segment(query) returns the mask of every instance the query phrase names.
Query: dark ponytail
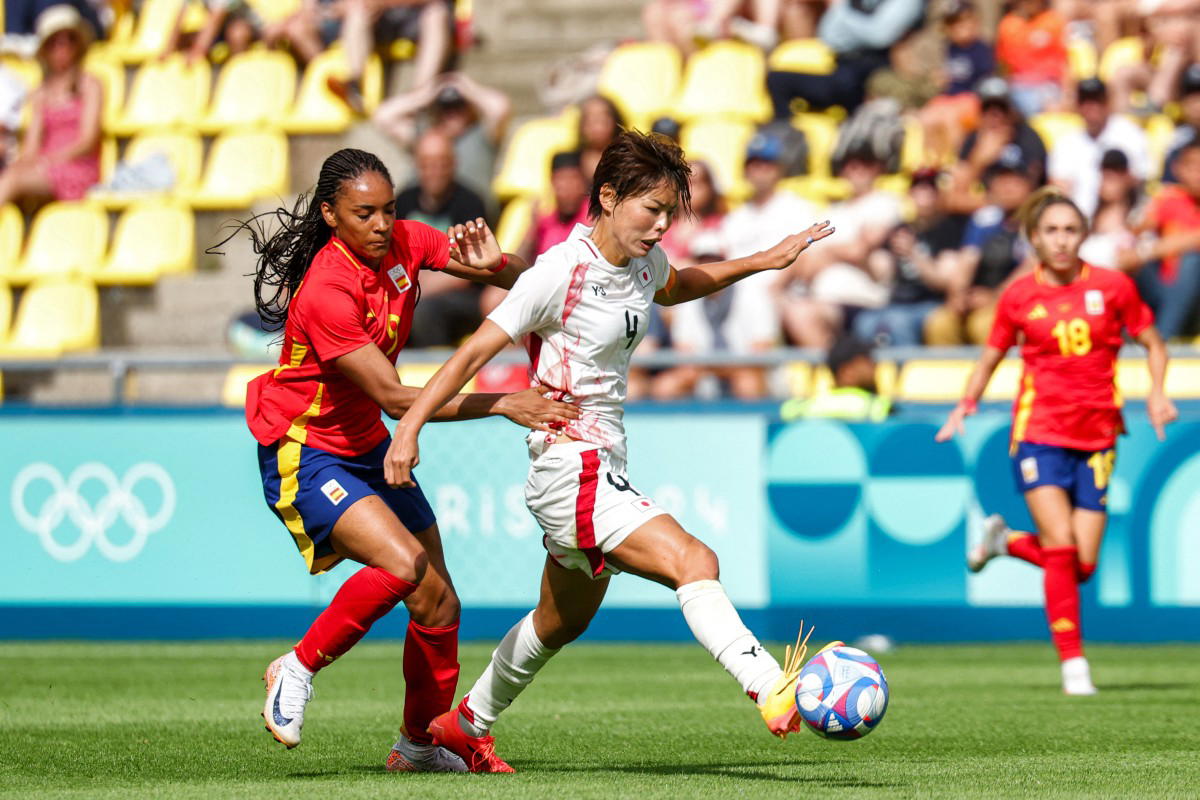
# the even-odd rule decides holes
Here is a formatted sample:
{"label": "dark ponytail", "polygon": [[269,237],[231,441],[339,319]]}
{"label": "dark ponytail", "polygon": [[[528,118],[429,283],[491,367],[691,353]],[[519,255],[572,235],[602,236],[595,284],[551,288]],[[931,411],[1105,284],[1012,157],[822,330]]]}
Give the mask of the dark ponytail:
{"label": "dark ponytail", "polygon": [[[391,184],[390,174],[380,159],[370,152],[347,148],[335,152],[323,162],[316,185],[311,193],[299,197],[291,211],[284,207],[237,222],[232,234],[208,252],[220,252],[216,250],[243,230],[248,232],[257,259],[254,286],[256,308],[266,330],[278,330],[286,323],[290,300],[300,285],[316,254],[330,239],[332,231],[321,214],[321,203],[333,203],[344,182],[354,179],[367,172],[378,172]],[[267,219],[273,217],[280,226],[273,233],[267,230]]]}

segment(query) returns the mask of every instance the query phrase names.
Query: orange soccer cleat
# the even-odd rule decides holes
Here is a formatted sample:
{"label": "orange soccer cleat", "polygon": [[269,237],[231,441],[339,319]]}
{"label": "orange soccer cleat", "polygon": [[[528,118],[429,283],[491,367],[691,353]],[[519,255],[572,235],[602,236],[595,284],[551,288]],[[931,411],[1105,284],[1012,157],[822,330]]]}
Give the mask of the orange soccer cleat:
{"label": "orange soccer cleat", "polygon": [[469,771],[475,773],[512,773],[516,771],[494,752],[494,737],[490,736],[477,737],[469,735],[463,731],[459,721],[459,710],[455,708],[436,717],[431,723],[428,729],[436,744],[461,757],[466,764]]}

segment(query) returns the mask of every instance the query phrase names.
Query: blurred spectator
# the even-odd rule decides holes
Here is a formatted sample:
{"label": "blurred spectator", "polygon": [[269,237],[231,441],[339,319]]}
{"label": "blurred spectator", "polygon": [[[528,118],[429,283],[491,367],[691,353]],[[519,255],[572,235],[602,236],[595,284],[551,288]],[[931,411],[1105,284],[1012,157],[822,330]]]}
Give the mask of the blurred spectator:
{"label": "blurred spectator", "polygon": [[869,258],[902,219],[901,199],[891,193],[875,188],[875,182],[883,174],[883,164],[874,150],[868,147],[848,153],[839,174],[851,187],[851,198],[830,207],[827,214],[838,235],[801,256],[781,278],[790,283],[783,301],[783,326],[790,340],[800,346],[828,348],[844,326],[847,309],[880,308],[888,301],[888,290],[878,281],[882,276],[873,274]]}
{"label": "blurred spectator", "polygon": [[879,395],[876,383],[876,365],[870,343],[851,336],[845,336],[838,339],[828,351],[826,363],[833,377],[833,389],[815,394],[807,399],[793,398],[783,403],[780,414],[784,421],[815,418],[879,422],[887,418],[892,412],[891,399]]}
{"label": "blurred spectator", "polygon": [[[479,196],[454,180],[454,152],[451,140],[441,132],[431,131],[424,134],[417,143],[415,153],[417,183],[402,190],[396,198],[396,218],[421,221],[443,231],[452,225],[485,216],[484,204]],[[482,321],[480,306],[481,286],[468,284],[437,271],[422,273],[420,301],[416,308],[409,341],[412,348],[452,346],[475,329]]]}
{"label": "blurred spectator", "polygon": [[551,161],[551,186],[554,197],[554,207],[545,211],[538,209],[534,210],[534,220],[526,240],[522,245],[520,254],[530,263],[549,248],[566,240],[576,224],[588,225],[588,210],[589,191],[581,169],[579,153],[573,151],[555,154]]}
{"label": "blurred spectator", "polygon": [[226,329],[226,339],[228,348],[240,358],[254,362],[278,361],[282,343],[279,330],[268,330],[264,328],[261,318],[256,309],[240,313],[231,319]]}
{"label": "blurred spectator", "polygon": [[1001,20],[996,35],[996,58],[1010,80],[1013,101],[1024,115],[1029,116],[1061,105],[1067,95],[1065,89],[1071,80],[1068,65],[1066,34],[1066,20],[1050,6],[1049,0],[1015,0]]}
{"label": "blurred spectator", "polygon": [[925,3],[920,0],[878,0],[868,3],[857,0],[833,0],[820,21],[818,31],[819,37],[835,51],[837,58],[833,73],[823,75],[776,71],[768,72],[767,83],[776,119],[789,120],[792,115],[791,103],[795,99],[802,99],[810,108],[819,110],[839,106],[852,113],[865,99],[865,84],[872,72],[889,65],[888,50],[908,34],[918,28],[923,18]]}
{"label": "blurred spectator", "polygon": [[208,58],[215,44],[224,43],[231,55],[245,52],[262,34],[262,21],[247,0],[203,0],[208,15],[200,29],[189,35],[185,30],[185,19],[190,8],[187,3],[181,4],[162,56],[166,57],[178,51],[186,51],[186,59],[189,64]]}
{"label": "blurred spectator", "polygon": [[493,203],[491,185],[499,146],[504,137],[511,113],[511,102],[502,91],[482,85],[461,71],[439,74],[435,79],[406,93],[395,96],[383,102],[373,116],[374,122],[407,149],[425,131],[436,131],[450,138],[455,145],[456,179],[482,196],[490,208]]}
{"label": "blurred spectator", "polygon": [[92,3],[87,0],[5,0],[4,7],[4,33],[26,36],[36,34],[36,23],[40,15],[49,8],[56,5],[71,5],[89,25],[94,36],[105,31],[105,20],[100,17],[105,4],[101,2]]}
{"label": "blurred spectator", "polygon": [[[681,304],[673,308],[670,335],[673,350],[691,354],[717,352],[745,354],[769,350],[778,344],[778,326],[762,310],[772,304],[765,282],[747,279],[697,301]],[[700,388],[702,394],[718,392],[704,389],[704,382],[718,382],[728,387],[728,393],[739,399],[749,400],[763,397],[766,393],[766,369],[760,366],[711,366],[685,365],[664,370],[652,380],[652,396],[663,401],[690,395]],[[692,238],[690,244],[690,261],[697,264],[720,262],[726,259],[721,236],[713,231],[702,231]]]}
{"label": "blurred spectator", "polygon": [[979,15],[974,3],[967,0],[952,0],[945,8],[943,28],[946,39],[946,49],[940,77],[941,93],[922,109],[920,120],[924,129],[926,158],[927,163],[941,164],[958,152],[966,132],[977,127],[980,113],[980,100],[974,89],[995,71],[995,59],[992,47],[982,39]]}
{"label": "blurred spectator", "polygon": [[1138,4],[1129,37],[1140,41],[1141,57],[1118,65],[1110,77],[1117,109],[1123,111],[1155,112],[1175,99],[1179,81],[1186,67],[1200,56],[1195,28],[1200,0],[1145,0]]}
{"label": "blurred spectator", "polygon": [[662,135],[679,144],[681,131],[681,125],[678,120],[668,116],[663,116],[653,121],[651,131]]}
{"label": "blurred spectator", "polygon": [[695,51],[700,43],[708,40],[735,37],[764,49],[770,49],[777,43],[780,6],[779,0],[711,0],[703,3],[692,0],[651,0],[643,8],[642,19],[647,38],[652,41],[664,41],[672,44],[686,57]]}
{"label": "blurred spectator", "polygon": [[1186,69],[1180,82],[1180,97],[1179,104],[1181,120],[1168,147],[1168,152],[1162,174],[1163,182],[1174,182],[1174,163],[1180,151],[1184,145],[1200,137],[1200,63],[1194,63]]}
{"label": "blurred spectator", "polygon": [[946,346],[965,344],[983,344],[990,332],[996,300],[1000,292],[1026,258],[1029,245],[1020,237],[1020,222],[1016,213],[1036,186],[1028,166],[1017,150],[1006,150],[1000,160],[987,169],[984,179],[987,191],[987,204],[972,216],[964,233],[958,270],[948,287],[947,303],[931,313],[926,321],[926,342],[931,345]]}
{"label": "blurred spectator", "polygon": [[0,170],[17,155],[17,144],[16,133],[20,126],[21,110],[25,102],[26,86],[19,76],[0,64]]}
{"label": "blurred spectator", "polygon": [[1186,144],[1176,158],[1175,168],[1178,185],[1167,185],[1151,200],[1143,227],[1144,237],[1134,249],[1122,253],[1122,267],[1136,271],[1135,280],[1143,299],[1154,309],[1158,329],[1166,339],[1184,335],[1200,304],[1200,140]]}
{"label": "blurred spectator", "polygon": [[779,27],[780,38],[785,41],[795,39],[816,38],[820,19],[829,5],[829,0],[781,0]]}
{"label": "blurred spectator", "polygon": [[661,245],[672,265],[678,268],[692,266],[691,239],[704,231],[720,231],[727,209],[726,199],[717,191],[711,170],[704,161],[692,161],[689,182],[693,215],[678,215],[661,241]]}
{"label": "blurred spectator", "polygon": [[103,104],[103,90],[99,80],[82,69],[83,59],[92,40],[92,29],[72,5],[55,5],[46,9],[37,19],[37,56],[43,70],[42,84],[30,95],[32,113],[19,156],[0,173],[0,205],[22,197],[52,198],[56,200],[74,200],[82,198],[88,189],[100,180],[100,127]]}
{"label": "blurred spectator", "polygon": [[983,198],[976,194],[975,187],[989,166],[1004,157],[1018,158],[1024,163],[1035,186],[1043,182],[1046,172],[1046,149],[1040,137],[1013,106],[1007,82],[994,76],[982,82],[978,89],[981,106],[979,126],[966,137],[953,170],[948,199],[948,209],[955,213],[971,213],[983,205]]}
{"label": "blurred spectator", "polygon": [[1079,81],[1077,88],[1077,107],[1085,126],[1083,130],[1063,134],[1055,144],[1048,159],[1048,176],[1050,181],[1062,187],[1089,219],[1096,210],[1099,190],[1101,158],[1105,151],[1114,149],[1125,153],[1131,173],[1139,180],[1145,180],[1149,172],[1150,161],[1148,141],[1142,129],[1128,117],[1110,112],[1107,87],[1097,77]]}
{"label": "blurred spectator", "polygon": [[942,302],[957,267],[957,249],[961,244],[965,226],[964,218],[945,214],[940,205],[936,171],[926,170],[913,174],[909,197],[914,213],[913,221],[893,228],[885,240],[883,246],[869,256],[871,272],[891,287],[888,303],[884,308],[862,310],[854,317],[853,330],[857,336],[868,341],[897,346],[918,346],[922,343],[925,320]]}
{"label": "blurred spectator", "polygon": [[867,80],[866,98],[893,98],[904,110],[913,111],[919,109],[939,94],[939,86],[930,79],[928,64],[924,62],[918,49],[918,36],[907,36],[889,50],[889,64],[873,72]]}
{"label": "blurred spectator", "polygon": [[1079,251],[1082,261],[1104,268],[1117,269],[1121,267],[1120,252],[1134,248],[1137,237],[1130,223],[1131,219],[1141,217],[1144,211],[1141,207],[1143,202],[1141,190],[1142,182],[1130,171],[1128,159],[1122,150],[1113,149],[1105,152],[1101,159],[1098,195],[1088,237]]}
{"label": "blurred spectator", "polygon": [[608,98],[601,95],[593,95],[582,102],[579,108],[578,145],[583,173],[589,187],[601,155],[606,147],[612,142],[625,123],[616,105]]}

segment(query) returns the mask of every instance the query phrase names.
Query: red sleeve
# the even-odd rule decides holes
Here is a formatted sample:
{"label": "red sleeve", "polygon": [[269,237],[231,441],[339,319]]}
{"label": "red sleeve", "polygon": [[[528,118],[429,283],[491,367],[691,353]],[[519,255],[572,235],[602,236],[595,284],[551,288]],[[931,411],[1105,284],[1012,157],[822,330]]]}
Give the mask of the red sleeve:
{"label": "red sleeve", "polygon": [[1154,321],[1153,312],[1141,298],[1132,280],[1123,273],[1118,275],[1116,297],[1117,305],[1116,312],[1121,323],[1131,336],[1135,337],[1152,325]]}
{"label": "red sleeve", "polygon": [[438,271],[445,269],[449,262],[449,240],[447,234],[423,223],[405,220],[396,220],[393,237],[406,239],[409,252],[415,257],[420,269],[428,269]]}
{"label": "red sleeve", "polygon": [[992,328],[986,345],[1005,352],[1016,343],[1017,326],[1016,322],[1014,288],[1017,284],[1013,284],[1003,291],[997,303],[996,311]]}
{"label": "red sleeve", "polygon": [[298,321],[301,329],[319,360],[328,362],[374,341],[366,329],[362,298],[353,286],[323,282],[307,287],[297,299],[303,301],[291,312],[300,311]]}

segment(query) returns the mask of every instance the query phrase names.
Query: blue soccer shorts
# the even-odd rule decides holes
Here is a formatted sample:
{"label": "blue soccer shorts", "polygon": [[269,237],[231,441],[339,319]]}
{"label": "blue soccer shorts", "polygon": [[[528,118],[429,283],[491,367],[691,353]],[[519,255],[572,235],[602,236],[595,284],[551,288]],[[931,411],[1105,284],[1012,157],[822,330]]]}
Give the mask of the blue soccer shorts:
{"label": "blue soccer shorts", "polygon": [[285,437],[272,446],[258,445],[258,455],[266,503],[288,528],[312,575],[327,571],[343,559],[334,552],[328,537],[342,514],[361,498],[372,495],[380,497],[410,532],[421,532],[435,524],[435,516],[419,485],[409,488],[392,488],[384,480],[383,459],[390,443],[390,437],[367,453],[356,456],[339,456],[317,448],[307,446]]}
{"label": "blue soccer shorts", "polygon": [[1018,489],[1023,493],[1040,486],[1058,486],[1065,490],[1075,508],[1106,512],[1107,491],[1115,463],[1115,448],[1094,451],[1080,450],[1020,441],[1012,458],[1014,474]]}

